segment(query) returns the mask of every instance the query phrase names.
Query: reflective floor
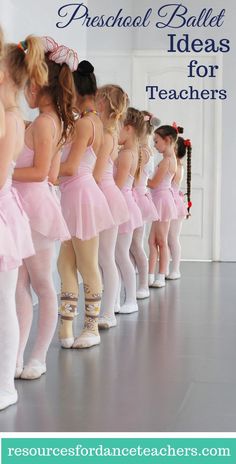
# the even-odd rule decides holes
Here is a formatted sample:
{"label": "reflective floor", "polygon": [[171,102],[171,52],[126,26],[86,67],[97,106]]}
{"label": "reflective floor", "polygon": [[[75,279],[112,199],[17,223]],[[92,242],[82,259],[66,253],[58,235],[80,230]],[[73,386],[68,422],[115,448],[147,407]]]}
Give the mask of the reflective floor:
{"label": "reflective floor", "polygon": [[[191,431],[198,432],[236,431],[236,306],[235,302],[236,288],[236,263],[182,263],[182,280],[169,282],[165,289],[152,289],[150,299],[139,302],[139,313],[118,316],[118,327],[102,332],[102,342],[100,346],[82,351],[76,350],[64,350],[59,347],[56,334],[48,355],[47,372],[41,379],[33,381],[16,381],[19,397],[19,403],[0,413],[0,431],[33,432],[183,432]],[[77,317],[77,332],[82,321]]]}

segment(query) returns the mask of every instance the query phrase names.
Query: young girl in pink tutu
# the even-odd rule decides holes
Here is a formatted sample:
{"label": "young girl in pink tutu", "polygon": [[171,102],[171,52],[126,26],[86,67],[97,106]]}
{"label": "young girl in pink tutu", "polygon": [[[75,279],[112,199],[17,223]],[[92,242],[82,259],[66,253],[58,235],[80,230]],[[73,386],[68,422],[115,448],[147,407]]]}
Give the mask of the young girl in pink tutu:
{"label": "young girl in pink tutu", "polygon": [[177,163],[175,153],[175,145],[178,135],[178,128],[176,127],[166,125],[158,127],[154,133],[154,144],[156,149],[163,155],[163,159],[159,164],[153,178],[148,180],[148,185],[152,190],[152,197],[158,213],[159,221],[154,222],[152,226],[152,232],[156,243],[159,248],[159,271],[152,286],[157,287],[165,287],[165,278],[169,259],[168,240],[168,236],[171,220],[177,219],[177,209],[175,203],[171,184],[177,170]]}
{"label": "young girl in pink tutu", "polygon": [[135,199],[142,213],[143,226],[134,230],[132,242],[130,249],[138,270],[139,286],[136,293],[137,299],[141,299],[149,297],[148,278],[148,259],[144,250],[143,244],[145,228],[146,224],[151,223],[158,220],[158,214],[150,193],[148,192],[147,185],[148,178],[152,176],[154,168],[153,163],[153,157],[152,152],[149,146],[149,139],[154,130],[154,126],[158,126],[161,122],[147,111],[141,111],[145,122],[145,132],[140,140],[138,168],[135,177],[135,181],[133,191]]}
{"label": "young girl in pink tutu", "polygon": [[[26,128],[24,149],[18,158],[13,178],[15,187],[21,197],[23,206],[29,218],[36,255],[30,258],[25,259],[19,273],[16,295],[17,312],[20,326],[20,342],[17,363],[16,376],[25,379],[36,379],[46,372],[46,355],[56,328],[57,320],[57,297],[52,278],[52,265],[54,250],[54,244],[56,240],[68,240],[70,236],[60,208],[59,202],[54,191],[54,187],[49,185],[49,181],[54,181],[58,176],[61,146],[73,130],[74,125],[73,106],[73,96],[74,88],[71,68],[71,56],[76,62],[77,58],[74,52],[66,47],[60,46],[49,37],[41,39],[43,55],[45,59],[44,69],[45,79],[41,85],[37,85],[33,81],[28,83],[25,89],[25,96],[30,107],[39,109],[40,115]],[[28,363],[24,366],[24,351],[29,336],[33,315],[32,299],[30,291],[30,284],[38,297],[39,305],[39,314],[37,334]],[[23,46],[21,52],[23,58],[28,52],[29,45],[27,41]]]}
{"label": "young girl in pink tutu", "polygon": [[119,226],[119,230],[116,248],[116,261],[118,266],[124,283],[125,291],[125,302],[119,309],[119,304],[117,305],[116,312],[125,313],[130,313],[138,311],[138,307],[136,299],[136,276],[134,268],[130,258],[130,248],[132,241],[134,230],[143,227],[143,220],[141,212],[133,196],[133,191],[134,177],[138,167],[139,157],[139,138],[143,135],[145,122],[141,112],[133,108],[128,108],[123,127],[120,132],[119,143],[123,146],[119,153],[117,164],[117,170],[115,178],[117,186],[120,188],[126,200],[130,216],[130,220]]}
{"label": "young girl in pink tutu", "polygon": [[[0,350],[1,354],[0,361],[0,409],[4,409],[17,401],[17,392],[14,386],[14,375],[15,371],[19,338],[19,328],[17,318],[15,302],[15,295],[18,273],[18,269],[22,264],[22,260],[28,258],[34,254],[34,249],[31,237],[31,233],[28,219],[24,211],[17,192],[12,187],[12,173],[18,156],[22,149],[24,142],[24,122],[20,110],[18,100],[19,92],[23,87],[26,81],[32,79],[36,85],[42,85],[46,82],[47,74],[44,62],[43,48],[39,38],[28,36],[25,42],[18,44],[9,44],[4,47],[4,54],[0,64],[0,98],[5,111],[5,135],[2,135],[3,121],[1,116],[0,161]],[[22,48],[27,45],[28,52],[27,56]],[[1,53],[3,47],[1,42]]]}
{"label": "young girl in pink tutu", "polygon": [[[185,218],[190,216],[190,209],[192,205],[191,200],[191,158],[192,148],[191,141],[180,136],[179,136],[176,143],[175,151],[177,162],[177,170],[175,176],[172,181],[172,187],[178,215],[177,219],[173,219],[171,222],[168,237],[168,243],[172,260],[172,270],[166,278],[172,280],[181,278],[180,269],[181,250],[180,235],[184,217]],[[187,154],[187,194],[188,202],[186,207],[184,200],[184,196],[180,190],[180,189],[184,174],[183,159]]]}
{"label": "young girl in pink tutu", "polygon": [[118,126],[124,117],[127,109],[127,95],[118,85],[107,85],[100,88],[97,93],[96,103],[104,128],[104,137],[102,145],[98,155],[94,171],[94,177],[106,197],[114,222],[115,226],[101,232],[99,238],[99,264],[102,272],[103,284],[102,308],[99,318],[99,327],[104,329],[112,327],[117,325],[116,317],[114,312],[115,308],[116,297],[119,287],[119,276],[115,260],[115,250],[118,232],[118,226],[129,219],[129,211],[124,197],[120,190],[115,183],[113,171],[114,169],[114,163],[118,155]]}
{"label": "young girl in pink tutu", "polygon": [[[105,196],[97,184],[93,176],[93,172],[99,152],[103,142],[103,125],[95,106],[95,97],[97,90],[96,79],[93,66],[87,61],[82,61],[74,73],[74,78],[77,94],[77,105],[80,111],[80,117],[76,122],[75,133],[71,142],[64,148],[60,172],[61,205],[72,239],[69,243],[62,244],[58,263],[59,271],[62,283],[60,331],[59,335],[62,346],[66,348],[88,348],[100,343],[100,337],[98,329],[98,319],[100,310],[102,291],[102,285],[98,262],[99,233],[115,225]],[[81,335],[74,340],[73,329],[73,319],[76,311],[78,298],[78,284],[76,266],[82,276],[85,296],[85,314],[84,327]]]}

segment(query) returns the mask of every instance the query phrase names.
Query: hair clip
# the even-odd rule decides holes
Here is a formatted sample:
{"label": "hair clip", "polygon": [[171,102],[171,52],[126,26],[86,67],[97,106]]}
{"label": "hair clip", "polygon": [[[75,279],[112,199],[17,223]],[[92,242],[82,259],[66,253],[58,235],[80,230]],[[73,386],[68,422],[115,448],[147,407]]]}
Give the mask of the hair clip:
{"label": "hair clip", "polygon": [[151,114],[150,123],[151,125],[155,127],[156,126],[160,126],[161,122],[162,121],[158,118],[152,115]]}
{"label": "hair clip", "polygon": [[27,41],[20,41],[17,46],[17,48],[18,48],[24,52],[25,53],[28,47],[27,45]]}
{"label": "hair clip", "polygon": [[151,121],[150,120],[152,116],[150,115],[145,115],[143,119],[144,119],[145,122]]}
{"label": "hair clip", "polygon": [[189,139],[185,139],[184,141],[184,145],[187,147],[191,147],[192,145],[191,144],[191,140]]}

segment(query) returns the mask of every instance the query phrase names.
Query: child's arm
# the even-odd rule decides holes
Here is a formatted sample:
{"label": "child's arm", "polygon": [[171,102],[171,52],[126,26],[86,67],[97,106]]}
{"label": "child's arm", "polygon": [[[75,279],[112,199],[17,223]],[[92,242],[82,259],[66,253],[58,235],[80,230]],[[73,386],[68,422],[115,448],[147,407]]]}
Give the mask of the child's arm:
{"label": "child's arm", "polygon": [[92,138],[91,135],[91,131],[92,127],[91,122],[84,118],[77,121],[76,124],[75,134],[73,138],[73,141],[70,152],[66,161],[62,163],[61,162],[59,176],[71,176],[75,175],[79,166],[81,160]]}
{"label": "child's arm", "polygon": [[40,182],[46,179],[48,175],[50,168],[53,155],[53,136],[52,125],[51,121],[47,118],[42,117],[38,117],[34,123],[32,129],[33,142],[34,158],[33,167],[16,168],[14,172],[13,179],[17,181],[24,182]]}
{"label": "child's arm", "polygon": [[54,155],[51,165],[48,175],[48,180],[51,184],[56,185],[58,184],[58,176],[60,168],[61,152],[61,150]]}
{"label": "child's arm", "polygon": [[0,189],[3,187],[7,179],[10,166],[12,160],[13,160],[15,148],[16,141],[15,137],[16,131],[16,123],[15,119],[10,113],[6,113],[5,124],[5,132],[4,136],[0,138]]}
{"label": "child's arm", "polygon": [[5,134],[5,111],[2,103],[0,101],[0,137],[3,137]]}
{"label": "child's arm", "polygon": [[128,150],[121,150],[118,157],[117,171],[115,179],[116,184],[121,190],[123,186],[124,186],[130,172],[130,171],[132,164],[132,153]]}
{"label": "child's arm", "polygon": [[97,156],[97,159],[93,173],[93,175],[97,183],[99,183],[102,179],[105,170],[109,159],[110,154],[113,148],[114,141],[112,135],[108,133],[105,133],[104,136],[103,142]]}
{"label": "child's arm", "polygon": [[160,162],[160,163],[153,178],[152,179],[148,179],[148,183],[147,186],[152,189],[156,188],[161,183],[165,176],[169,168],[169,160],[167,159],[165,159]]}

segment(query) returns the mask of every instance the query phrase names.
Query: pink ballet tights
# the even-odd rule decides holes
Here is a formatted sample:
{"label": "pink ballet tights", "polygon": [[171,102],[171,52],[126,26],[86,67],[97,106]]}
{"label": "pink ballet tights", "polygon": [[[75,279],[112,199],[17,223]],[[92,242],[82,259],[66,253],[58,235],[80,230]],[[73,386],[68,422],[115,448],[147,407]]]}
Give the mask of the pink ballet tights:
{"label": "pink ballet tights", "polygon": [[30,356],[30,360],[37,360],[39,363],[44,364],[49,346],[51,342],[56,328],[58,315],[57,300],[56,292],[53,284],[52,271],[52,263],[54,248],[53,244],[48,248],[37,252],[35,256],[29,258],[24,260],[24,264],[20,267],[16,293],[16,305],[20,331],[20,339],[17,362],[17,366],[23,366],[24,351],[29,337],[33,316],[33,307],[30,286],[31,285],[38,298],[39,307],[39,311],[37,332],[32,352]]}

